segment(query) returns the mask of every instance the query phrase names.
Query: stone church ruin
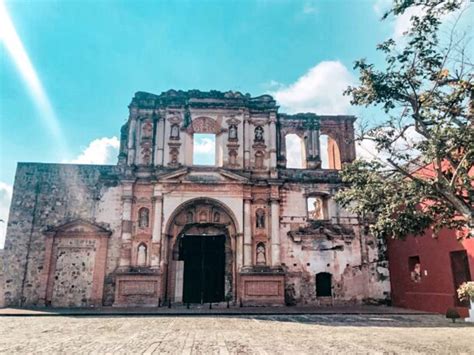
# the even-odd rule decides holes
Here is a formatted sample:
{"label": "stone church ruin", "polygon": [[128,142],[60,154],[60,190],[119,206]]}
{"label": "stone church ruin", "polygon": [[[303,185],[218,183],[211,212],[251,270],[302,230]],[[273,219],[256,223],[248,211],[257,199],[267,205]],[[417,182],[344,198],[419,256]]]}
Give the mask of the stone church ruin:
{"label": "stone church ruin", "polygon": [[[338,171],[344,163],[355,160],[354,116],[279,113],[275,100],[269,95],[254,97],[236,92],[170,91],[157,95],[138,91],[130,102],[128,121],[121,127],[120,148],[117,165],[90,165],[18,163],[4,253],[4,293],[6,306],[90,307],[95,306],[139,307],[169,304],[227,302],[237,305],[324,305],[384,301],[389,295],[388,271],[382,248],[359,224],[358,218],[339,207],[333,199],[341,184]],[[214,165],[197,166],[193,161],[194,137],[199,134],[212,135],[215,140]],[[295,135],[301,146],[301,169],[287,167],[287,135]],[[321,149],[320,138],[327,135],[327,149]],[[327,155],[328,168],[321,165],[323,154]]]}

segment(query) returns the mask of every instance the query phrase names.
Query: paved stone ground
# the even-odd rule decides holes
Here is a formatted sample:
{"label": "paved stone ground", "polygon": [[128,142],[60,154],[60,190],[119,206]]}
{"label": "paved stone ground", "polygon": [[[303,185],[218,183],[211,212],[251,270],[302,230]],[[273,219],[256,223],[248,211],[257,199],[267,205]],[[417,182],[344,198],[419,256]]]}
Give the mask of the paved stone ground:
{"label": "paved stone ground", "polygon": [[170,308],[165,306],[161,307],[155,307],[141,308],[137,307],[129,308],[104,307],[96,308],[0,308],[0,316],[56,316],[60,315],[67,316],[81,315],[98,316],[108,315],[139,316],[143,315],[147,316],[154,315],[255,315],[267,315],[315,314],[418,314],[430,314],[426,312],[401,308],[378,305],[377,306],[365,305],[340,305],[325,307],[297,306],[291,307],[239,307],[234,305],[229,308],[224,304],[214,304],[210,310],[208,304],[200,305],[192,304],[189,309],[185,306],[181,305],[174,305]]}
{"label": "paved stone ground", "polygon": [[135,316],[68,317],[64,316],[48,317],[0,317],[0,352],[9,354],[18,353],[125,353],[141,354],[162,353],[177,354],[279,354],[354,353],[455,353],[474,354],[474,326],[463,323],[453,324],[442,316],[436,315],[294,315],[216,316],[182,317],[158,316],[141,317]]}

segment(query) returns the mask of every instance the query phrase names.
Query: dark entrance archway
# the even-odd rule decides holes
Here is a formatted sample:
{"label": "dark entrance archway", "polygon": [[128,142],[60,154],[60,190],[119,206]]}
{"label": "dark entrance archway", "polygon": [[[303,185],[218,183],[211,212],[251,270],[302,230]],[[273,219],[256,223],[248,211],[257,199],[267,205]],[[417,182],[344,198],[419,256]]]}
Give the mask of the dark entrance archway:
{"label": "dark entrance archway", "polygon": [[182,238],[181,253],[181,257],[184,262],[184,275],[183,302],[190,303],[220,302],[225,300],[224,277],[225,279],[225,235],[214,236],[192,235],[186,235]]}
{"label": "dark entrance archway", "polygon": [[167,228],[169,236],[166,249],[167,271],[167,278],[165,284],[165,297],[172,302],[194,303],[230,301],[235,300],[236,294],[236,261],[235,256],[237,224],[233,213],[224,205],[218,201],[208,198],[200,198],[184,202],[170,217]]}

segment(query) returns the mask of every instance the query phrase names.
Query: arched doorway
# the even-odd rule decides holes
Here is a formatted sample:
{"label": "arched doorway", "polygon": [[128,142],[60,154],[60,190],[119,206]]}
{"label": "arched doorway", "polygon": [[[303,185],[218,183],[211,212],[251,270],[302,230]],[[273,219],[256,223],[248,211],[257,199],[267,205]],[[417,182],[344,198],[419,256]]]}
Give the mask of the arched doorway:
{"label": "arched doorway", "polygon": [[218,302],[235,299],[235,282],[236,278],[235,251],[236,220],[232,212],[224,205],[216,200],[208,198],[197,198],[180,205],[171,216],[167,225],[168,235],[167,271],[166,290],[166,298],[172,302],[195,303]]}

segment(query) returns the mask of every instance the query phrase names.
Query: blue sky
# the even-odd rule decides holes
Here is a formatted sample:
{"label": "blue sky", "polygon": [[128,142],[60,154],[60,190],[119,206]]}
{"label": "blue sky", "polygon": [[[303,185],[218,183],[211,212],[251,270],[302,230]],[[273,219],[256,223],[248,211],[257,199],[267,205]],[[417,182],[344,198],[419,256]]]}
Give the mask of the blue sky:
{"label": "blue sky", "polygon": [[[237,90],[255,95],[273,93],[285,111],[314,111],[318,113],[355,113],[339,92],[357,79],[351,68],[354,60],[363,57],[380,64],[381,59],[375,51],[375,45],[398,31],[403,21],[380,22],[381,11],[389,4],[389,0],[342,0],[300,1],[296,0],[224,1],[179,1],[109,0],[69,1],[37,0],[33,1],[5,1],[3,8],[9,17],[30,61],[40,86],[31,89],[3,35],[0,45],[0,217],[5,219],[16,166],[18,161],[115,163],[115,151],[120,127],[127,118],[127,107],[135,91],[161,92],[168,89]],[[39,89],[43,94],[42,98],[35,97]],[[0,229],[0,248],[3,243]],[[0,24],[5,33],[4,20]]]}

